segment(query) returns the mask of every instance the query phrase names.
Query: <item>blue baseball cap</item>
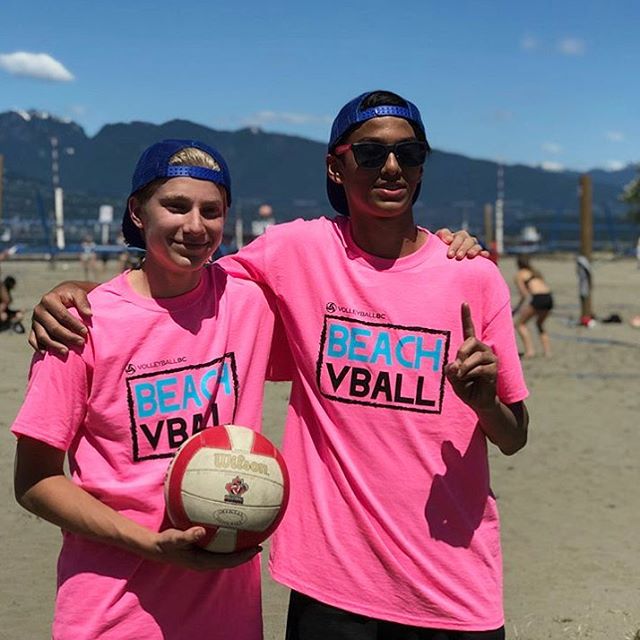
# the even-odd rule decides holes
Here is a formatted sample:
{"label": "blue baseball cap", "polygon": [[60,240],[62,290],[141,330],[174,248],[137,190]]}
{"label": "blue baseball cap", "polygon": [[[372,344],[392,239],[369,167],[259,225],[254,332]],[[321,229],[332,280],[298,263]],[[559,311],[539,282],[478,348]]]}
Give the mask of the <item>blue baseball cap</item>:
{"label": "blue baseball cap", "polygon": [[[334,148],[346,135],[363,123],[376,117],[392,116],[402,118],[415,125],[424,135],[426,141],[426,133],[419,110],[414,104],[403,98],[404,106],[398,105],[386,105],[382,104],[367,108],[362,107],[363,102],[371,95],[380,91],[378,90],[364,93],[351,100],[341,108],[332,125],[328,147],[328,152],[332,153]],[[349,216],[349,210],[344,187],[335,183],[327,175],[327,193],[329,201],[334,209],[339,213]],[[421,185],[419,182],[411,202],[415,203],[419,196]]]}
{"label": "blue baseball cap", "polygon": [[[189,177],[212,182],[225,189],[227,198],[227,205],[231,205],[231,181],[228,167],[220,152],[208,145],[196,140],[174,139],[167,139],[149,146],[140,156],[132,177],[131,190],[128,196],[122,223],[122,229],[125,241],[130,246],[145,248],[145,243],[143,235],[131,219],[128,208],[128,198],[155,180],[176,177]],[[171,159],[176,153],[187,148],[196,148],[208,154],[213,158],[221,169],[217,170],[205,167],[169,164]]]}

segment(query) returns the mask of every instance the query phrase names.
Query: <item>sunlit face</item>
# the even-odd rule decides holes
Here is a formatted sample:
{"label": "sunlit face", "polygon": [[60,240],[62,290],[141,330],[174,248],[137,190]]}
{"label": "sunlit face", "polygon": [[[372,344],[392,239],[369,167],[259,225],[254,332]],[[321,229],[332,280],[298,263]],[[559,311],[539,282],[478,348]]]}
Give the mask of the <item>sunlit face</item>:
{"label": "sunlit face", "polygon": [[[402,167],[394,154],[390,153],[382,167],[374,169],[360,167],[356,164],[352,151],[347,151],[343,156],[328,156],[328,174],[331,179],[344,187],[351,216],[360,215],[371,215],[379,217],[394,217],[410,212],[413,196],[422,178],[422,167]],[[390,116],[372,118],[352,132],[344,143],[372,141],[390,144],[402,141],[417,140],[415,133],[409,122],[401,118]]]}
{"label": "sunlit face", "polygon": [[188,272],[200,269],[209,259],[221,242],[227,205],[224,190],[213,182],[186,177],[175,177],[160,185],[146,203],[140,204],[135,197],[131,198],[129,204],[133,222],[142,231],[147,249],[145,260],[146,265],[154,265],[174,273]]}

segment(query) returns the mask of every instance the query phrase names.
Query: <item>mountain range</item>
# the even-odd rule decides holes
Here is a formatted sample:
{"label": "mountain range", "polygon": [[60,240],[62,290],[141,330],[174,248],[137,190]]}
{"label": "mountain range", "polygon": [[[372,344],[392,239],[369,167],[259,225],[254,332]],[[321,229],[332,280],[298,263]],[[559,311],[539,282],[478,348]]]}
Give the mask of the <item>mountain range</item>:
{"label": "mountain range", "polygon": [[[270,203],[278,222],[300,217],[313,217],[331,212],[325,193],[325,144],[307,139],[249,128],[232,131],[219,131],[189,121],[176,119],[159,125],[143,122],[108,124],[91,138],[77,123],[37,111],[12,111],[0,113],[0,155],[4,155],[4,218],[38,217],[36,192],[40,194],[47,208],[52,208],[52,137],[57,140],[60,185],[65,189],[65,214],[67,218],[96,220],[99,204],[113,204],[118,212],[123,207],[137,157],[146,146],[162,138],[196,138],[217,147],[227,160],[231,169],[235,210],[248,218],[254,217],[259,204]],[[421,197],[415,208],[417,221],[433,228],[444,224],[457,227],[466,222],[481,225],[483,205],[496,199],[497,164],[493,161],[476,159],[436,149],[427,161]],[[575,220],[579,206],[577,192],[579,173],[572,171],[552,172],[515,163],[504,166],[505,210],[511,223],[540,220]],[[636,175],[632,165],[618,171],[592,170],[595,216],[605,212],[607,216],[622,219],[627,211],[618,198],[623,187]]]}

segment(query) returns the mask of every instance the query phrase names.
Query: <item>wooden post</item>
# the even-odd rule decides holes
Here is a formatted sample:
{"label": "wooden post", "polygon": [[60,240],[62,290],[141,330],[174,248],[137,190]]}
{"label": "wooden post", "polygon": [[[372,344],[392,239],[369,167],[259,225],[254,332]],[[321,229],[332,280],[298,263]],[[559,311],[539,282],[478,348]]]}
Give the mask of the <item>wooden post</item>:
{"label": "wooden post", "polygon": [[490,248],[495,239],[494,239],[493,216],[493,207],[491,203],[486,203],[484,206],[484,239],[486,247]]}
{"label": "wooden post", "polygon": [[[585,174],[580,177],[580,253],[586,260],[589,266],[592,258],[593,236],[592,192],[592,184],[590,175]],[[592,303],[592,282],[588,288],[588,295],[580,295],[581,305],[581,316],[584,320],[593,318]]]}

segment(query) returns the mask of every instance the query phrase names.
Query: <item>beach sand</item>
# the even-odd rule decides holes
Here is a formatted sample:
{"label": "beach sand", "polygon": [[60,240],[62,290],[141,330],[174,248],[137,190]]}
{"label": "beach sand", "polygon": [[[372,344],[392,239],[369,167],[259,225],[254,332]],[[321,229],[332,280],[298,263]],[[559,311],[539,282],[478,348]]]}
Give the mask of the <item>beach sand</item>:
{"label": "beach sand", "polygon": [[[557,308],[547,324],[554,351],[552,359],[537,358],[523,362],[531,395],[527,402],[531,415],[530,436],[528,446],[512,458],[491,451],[492,485],[499,502],[502,517],[507,637],[522,640],[563,639],[639,640],[640,636],[640,400],[640,329],[633,329],[627,321],[640,311],[640,271],[633,260],[600,259],[594,262],[594,312],[601,319],[617,312],[623,319],[623,324],[599,323],[591,329],[574,326],[579,313],[574,259],[569,257],[533,260],[553,288]],[[31,353],[23,336],[0,333],[0,490],[4,509],[1,519],[0,639],[37,639],[49,637],[55,582],[55,562],[61,535],[56,528],[21,509],[14,501],[12,486],[14,440],[8,429],[22,400]],[[43,292],[62,279],[82,277],[78,263],[60,263],[54,271],[42,262],[3,261],[2,274],[16,276],[15,305],[31,309]],[[288,591],[272,582],[265,572],[264,608],[267,640],[282,638]],[[287,384],[269,384],[266,391],[265,434],[280,443],[288,390]],[[510,284],[514,273],[514,259],[505,257],[500,267]],[[117,267],[113,262],[104,274],[105,279]]]}

